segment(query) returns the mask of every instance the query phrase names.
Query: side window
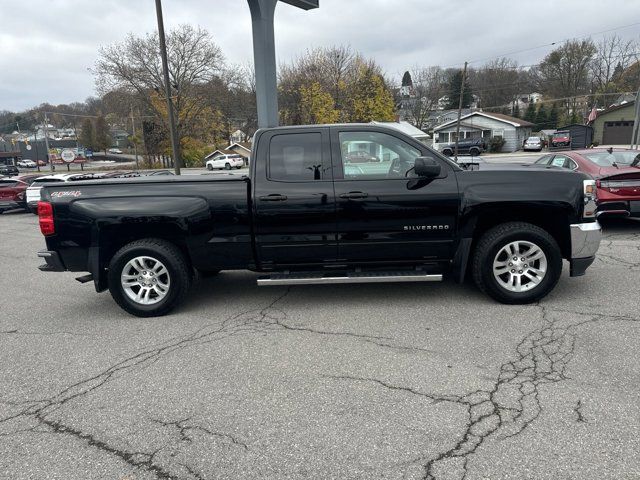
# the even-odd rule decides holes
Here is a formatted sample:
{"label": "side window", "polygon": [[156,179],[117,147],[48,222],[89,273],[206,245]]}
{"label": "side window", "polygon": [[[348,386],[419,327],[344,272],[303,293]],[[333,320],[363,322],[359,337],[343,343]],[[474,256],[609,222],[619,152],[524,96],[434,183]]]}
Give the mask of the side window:
{"label": "side window", "polygon": [[421,152],[402,140],[389,134],[377,132],[339,132],[339,139],[344,180],[369,180],[393,178],[403,178],[411,176],[416,157],[421,156]]}
{"label": "side window", "polygon": [[536,165],[548,165],[549,162],[551,158],[551,155],[546,155],[542,157],[535,162]]}
{"label": "side window", "polygon": [[269,152],[268,179],[278,181],[311,181],[324,179],[325,173],[322,160],[322,134],[318,133],[304,133],[282,134],[273,136],[270,141]]}

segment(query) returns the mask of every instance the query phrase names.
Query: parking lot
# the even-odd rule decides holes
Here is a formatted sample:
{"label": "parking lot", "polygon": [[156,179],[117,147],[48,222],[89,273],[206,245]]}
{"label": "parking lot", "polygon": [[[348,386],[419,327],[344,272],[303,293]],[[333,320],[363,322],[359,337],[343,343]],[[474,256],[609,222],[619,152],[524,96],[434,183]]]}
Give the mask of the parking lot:
{"label": "parking lot", "polygon": [[0,479],[206,479],[223,478],[596,479],[640,479],[640,369],[638,365],[640,314],[640,222],[631,220],[605,223],[605,237],[596,261],[583,278],[569,278],[567,267],[556,290],[537,306],[507,306],[494,303],[469,284],[395,284],[281,287],[257,287],[253,272],[228,272],[196,282],[188,301],[169,317],[146,319],[131,317],[118,308],[108,293],[96,294],[91,284],[80,285],[71,273],[53,275],[39,272],[36,251],[45,246],[34,215],[16,212],[0,215],[0,312]]}

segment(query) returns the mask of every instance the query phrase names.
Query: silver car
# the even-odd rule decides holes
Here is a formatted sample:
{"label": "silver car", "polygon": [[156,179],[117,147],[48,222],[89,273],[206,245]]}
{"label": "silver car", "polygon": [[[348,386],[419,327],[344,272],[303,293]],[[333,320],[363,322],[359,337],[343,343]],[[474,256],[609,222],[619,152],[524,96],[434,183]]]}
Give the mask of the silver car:
{"label": "silver car", "polygon": [[543,147],[542,141],[539,137],[533,136],[532,137],[528,137],[525,141],[523,145],[523,150],[526,151],[541,151]]}

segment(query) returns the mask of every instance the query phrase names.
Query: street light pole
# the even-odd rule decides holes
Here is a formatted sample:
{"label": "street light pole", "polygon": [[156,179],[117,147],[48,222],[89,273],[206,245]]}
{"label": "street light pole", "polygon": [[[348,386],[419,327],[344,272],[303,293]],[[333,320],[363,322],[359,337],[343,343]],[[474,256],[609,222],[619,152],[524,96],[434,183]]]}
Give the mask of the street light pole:
{"label": "street light pole", "polygon": [[174,160],[175,174],[180,176],[180,168],[179,145],[178,137],[176,128],[173,108],[173,104],[171,98],[171,86],[169,76],[166,43],[162,11],[161,0],[155,0],[156,8],[159,39],[165,89],[165,93],[167,101],[168,119],[171,139],[172,151]]}

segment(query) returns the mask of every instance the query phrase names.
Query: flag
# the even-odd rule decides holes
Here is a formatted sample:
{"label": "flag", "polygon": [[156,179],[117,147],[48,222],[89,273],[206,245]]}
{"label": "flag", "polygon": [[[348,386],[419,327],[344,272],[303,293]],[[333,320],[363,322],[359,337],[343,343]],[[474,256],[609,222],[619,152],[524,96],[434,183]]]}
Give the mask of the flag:
{"label": "flag", "polygon": [[588,117],[588,123],[594,122],[597,117],[597,110],[595,104]]}

